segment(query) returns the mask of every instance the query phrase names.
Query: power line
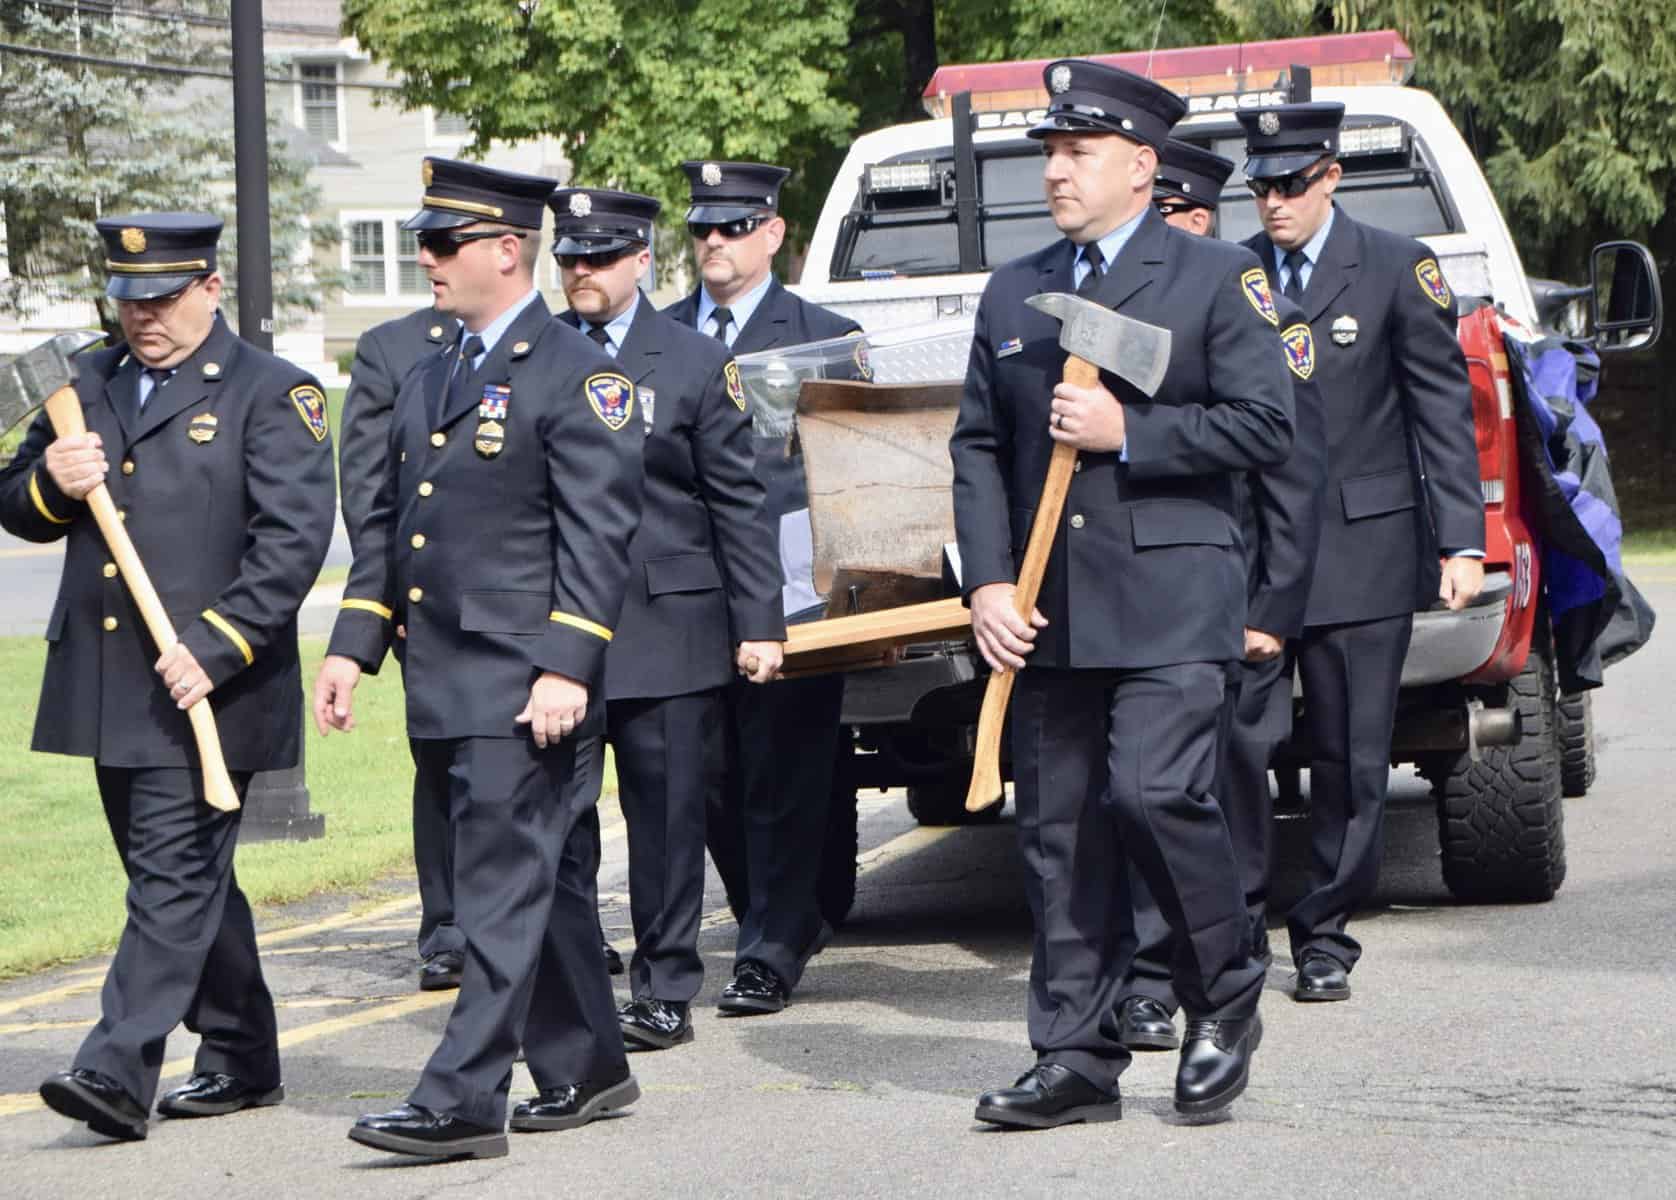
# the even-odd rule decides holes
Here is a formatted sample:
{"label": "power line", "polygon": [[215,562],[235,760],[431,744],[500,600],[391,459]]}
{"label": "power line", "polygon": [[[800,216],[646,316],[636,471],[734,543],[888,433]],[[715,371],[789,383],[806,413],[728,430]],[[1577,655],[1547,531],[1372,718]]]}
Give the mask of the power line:
{"label": "power line", "polygon": [[[127,71],[135,73],[212,78],[231,81],[234,77],[231,72],[166,64],[107,58],[0,42],[0,52]],[[318,86],[354,90],[387,91],[402,91],[401,85],[391,83],[335,81]],[[303,81],[289,75],[264,75],[268,84],[289,85]]]}
{"label": "power line", "polygon": [[[177,22],[209,27],[230,28],[230,19],[209,14],[179,10],[168,11],[119,7],[113,4],[106,5],[94,0],[90,3],[77,4],[71,0],[29,0],[31,7],[53,9],[81,14],[90,19],[113,15],[168,23]],[[301,33],[337,37],[342,37],[341,30],[336,27],[295,22],[264,22],[263,29],[268,32]]]}

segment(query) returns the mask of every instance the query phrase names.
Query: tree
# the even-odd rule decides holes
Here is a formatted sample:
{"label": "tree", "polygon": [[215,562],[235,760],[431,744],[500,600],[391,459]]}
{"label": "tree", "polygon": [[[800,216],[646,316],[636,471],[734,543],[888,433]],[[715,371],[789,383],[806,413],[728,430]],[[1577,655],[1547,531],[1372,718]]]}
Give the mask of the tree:
{"label": "tree", "polygon": [[[0,205],[4,209],[8,277],[0,282],[0,306],[14,312],[27,305],[75,300],[94,302],[107,329],[116,329],[115,312],[103,296],[104,253],[93,222],[105,213],[188,209],[213,211],[227,220],[219,257],[231,291],[237,278],[229,83],[0,51]],[[3,41],[91,58],[228,70],[227,48],[205,38],[206,28],[181,21],[110,13],[108,5],[71,6],[8,2],[0,19]],[[318,194],[307,184],[307,164],[277,139],[270,123],[270,203],[276,316],[318,308],[324,280],[303,252],[334,245],[339,233],[333,225],[307,225]],[[173,12],[149,0],[124,0],[123,8]],[[224,16],[224,5],[198,7]],[[236,298],[230,294],[224,307],[236,312]]]}

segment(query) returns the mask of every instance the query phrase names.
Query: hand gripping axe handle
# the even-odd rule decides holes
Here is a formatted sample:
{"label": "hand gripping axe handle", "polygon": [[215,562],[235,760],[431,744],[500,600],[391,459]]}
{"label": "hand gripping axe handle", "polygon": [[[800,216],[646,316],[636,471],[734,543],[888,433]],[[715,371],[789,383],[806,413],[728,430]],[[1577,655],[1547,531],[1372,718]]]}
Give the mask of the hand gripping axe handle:
{"label": "hand gripping axe handle", "polygon": [[[72,437],[87,432],[82,407],[75,390],[76,368],[71,355],[103,339],[100,334],[62,333],[0,367],[0,430],[12,427],[43,403],[56,438]],[[102,482],[84,497],[117,567],[139,609],[149,633],[161,652],[174,645],[178,637],[106,487]],[[222,811],[236,811],[241,805],[226,766],[213,712],[206,697],[187,710],[199,756],[207,803]]]}
{"label": "hand gripping axe handle", "polygon": [[[1089,299],[1065,293],[1043,293],[1027,298],[1028,305],[1061,320],[1060,346],[1070,353],[1061,376],[1065,383],[1084,388],[1097,386],[1102,367],[1150,397],[1155,394],[1167,370],[1171,346],[1171,331],[1124,316]],[[1037,504],[1015,591],[1016,610],[1027,622],[1035,608],[1075,466],[1077,449],[1063,442],[1055,442],[1041,495]],[[980,711],[972,776],[964,808],[975,813],[996,804],[1003,796],[1000,762],[1000,746],[1006,712],[1017,673],[1010,669],[989,674]]]}

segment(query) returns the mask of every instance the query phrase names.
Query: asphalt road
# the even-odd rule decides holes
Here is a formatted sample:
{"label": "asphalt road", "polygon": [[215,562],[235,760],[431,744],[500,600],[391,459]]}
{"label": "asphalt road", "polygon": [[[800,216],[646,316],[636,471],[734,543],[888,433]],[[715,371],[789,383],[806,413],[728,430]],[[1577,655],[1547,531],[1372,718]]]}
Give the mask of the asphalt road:
{"label": "asphalt road", "polygon": [[[1676,738],[1666,697],[1676,643],[1667,633],[1615,671],[1595,707],[1601,735],[1599,784],[1568,808],[1569,880],[1546,906],[1456,907],[1440,882],[1433,817],[1419,787],[1402,777],[1379,895],[1356,929],[1367,949],[1347,1004],[1300,1006],[1288,999],[1283,930],[1263,1006],[1267,1031],[1249,1092],[1220,1124],[1184,1126],[1169,1108],[1174,1055],[1142,1055],[1123,1079],[1124,1121],[1036,1134],[991,1132],[971,1121],[974,1095],[1017,1075],[1030,1061],[1022,1022],[1029,944],[1011,828],[917,830],[896,796],[865,799],[860,895],[850,925],[814,963],[792,1007],[776,1017],[721,1020],[711,1007],[728,973],[733,929],[714,885],[703,944],[709,968],[692,1045],[632,1059],[645,1094],[626,1116],[567,1133],[515,1136],[507,1159],[426,1166],[369,1152],[344,1137],[356,1115],[399,1103],[443,1025],[450,996],[415,992],[411,880],[354,913],[322,900],[265,919],[265,968],[280,1005],[288,1099],[285,1106],[204,1122],[155,1121],[147,1143],[112,1145],[38,1107],[34,1086],[67,1063],[96,1010],[99,961],[0,986],[0,1194],[22,1198],[122,1194],[164,1197],[595,1195],[658,1196],[1087,1195],[1141,1189],[1151,1196],[1670,1196],[1676,1167],[1676,1046],[1666,1033],[1676,1005],[1676,816],[1669,779]],[[611,813],[603,878],[610,935],[627,936],[622,826]],[[1295,895],[1303,844],[1296,824],[1280,827],[1278,892]],[[1636,573],[1654,606],[1676,615],[1676,568]],[[182,1079],[190,1067],[190,1037],[172,1040],[164,1075]],[[531,1090],[520,1066],[513,1097]]]}

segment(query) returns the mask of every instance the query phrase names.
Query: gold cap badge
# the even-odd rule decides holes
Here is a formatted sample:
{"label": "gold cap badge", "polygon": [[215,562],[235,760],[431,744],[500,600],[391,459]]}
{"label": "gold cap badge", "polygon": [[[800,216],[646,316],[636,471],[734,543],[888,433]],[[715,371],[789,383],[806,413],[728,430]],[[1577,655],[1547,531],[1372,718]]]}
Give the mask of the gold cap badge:
{"label": "gold cap badge", "polygon": [[421,173],[422,185],[427,188],[431,186],[433,178],[433,167],[430,159],[425,159],[422,163]]}
{"label": "gold cap badge", "polygon": [[126,227],[121,230],[120,241],[123,249],[127,252],[133,254],[143,253],[146,249],[147,243],[144,231],[136,227]]}

